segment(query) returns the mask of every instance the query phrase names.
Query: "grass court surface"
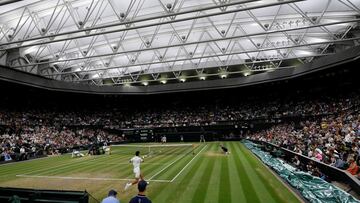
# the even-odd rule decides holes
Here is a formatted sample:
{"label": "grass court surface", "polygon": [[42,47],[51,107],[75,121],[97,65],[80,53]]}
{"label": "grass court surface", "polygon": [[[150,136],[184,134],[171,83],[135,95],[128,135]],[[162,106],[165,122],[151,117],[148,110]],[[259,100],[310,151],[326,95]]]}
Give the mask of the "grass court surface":
{"label": "grass court surface", "polygon": [[[147,193],[153,203],[182,203],[186,202],[199,203],[203,202],[210,203],[255,203],[259,202],[266,203],[296,203],[301,201],[280,181],[240,142],[223,142],[232,154],[226,156],[221,153],[219,143],[215,142],[197,145],[193,156],[191,147],[169,147],[162,149],[161,153],[156,153],[146,158],[141,168],[146,180],[150,181]],[[86,190],[97,199],[101,201],[110,189],[117,189],[118,197],[122,203],[126,202],[137,193],[137,188],[133,185],[127,192],[123,191],[125,183],[133,178],[132,166],[128,161],[133,155],[136,148],[112,147],[112,155],[89,156],[78,158],[71,158],[71,154],[29,161],[0,165],[0,187],[18,187],[44,189],[69,190]],[[141,154],[147,154],[147,150],[143,149]]]}

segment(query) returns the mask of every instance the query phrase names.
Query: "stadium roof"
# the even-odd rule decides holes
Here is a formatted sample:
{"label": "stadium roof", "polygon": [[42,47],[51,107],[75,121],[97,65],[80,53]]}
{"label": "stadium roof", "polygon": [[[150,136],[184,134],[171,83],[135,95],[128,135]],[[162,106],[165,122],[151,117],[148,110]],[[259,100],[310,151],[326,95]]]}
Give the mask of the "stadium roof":
{"label": "stadium roof", "polygon": [[3,12],[0,16],[0,59],[1,63],[15,69],[40,75],[51,79],[102,86],[130,84],[135,85],[145,85],[188,82],[188,81],[242,77],[252,74],[296,67],[310,62],[317,58],[334,54],[355,46],[359,38],[357,33],[360,10],[360,1],[356,0],[194,0],[25,0],[0,7]]}

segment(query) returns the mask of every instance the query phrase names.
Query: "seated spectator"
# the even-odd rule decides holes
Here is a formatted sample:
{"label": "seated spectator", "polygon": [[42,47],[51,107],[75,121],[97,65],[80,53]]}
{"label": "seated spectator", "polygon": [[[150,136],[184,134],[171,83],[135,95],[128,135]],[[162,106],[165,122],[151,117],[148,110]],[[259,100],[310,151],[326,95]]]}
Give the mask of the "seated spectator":
{"label": "seated spectator", "polygon": [[322,154],[323,154],[321,150],[318,148],[315,150],[315,158],[316,160],[321,162],[323,158]]}
{"label": "seated spectator", "polygon": [[138,184],[138,191],[139,191],[138,195],[132,198],[129,203],[140,203],[138,202],[145,203],[151,203],[151,200],[146,197],[145,192],[146,192],[147,182],[143,180],[141,180]]}
{"label": "seated spectator", "polygon": [[296,155],[292,160],[293,165],[298,168],[300,167],[300,161],[298,156]]}
{"label": "seated spectator", "polygon": [[110,190],[108,193],[108,197],[104,198],[101,203],[120,203],[120,202],[117,198],[117,196],[116,198],[117,192],[114,190]]}
{"label": "seated spectator", "polygon": [[9,151],[4,151],[2,154],[3,157],[4,155],[4,161],[11,161],[12,159],[9,153],[7,152]]}
{"label": "seated spectator", "polygon": [[334,156],[336,160],[335,163],[334,167],[335,165],[335,167],[340,169],[344,169],[345,161],[342,161],[344,160],[340,158],[338,154],[335,154]]}
{"label": "seated spectator", "polygon": [[353,175],[356,175],[358,171],[359,168],[356,163],[354,159],[355,158],[350,157],[352,158],[349,158],[349,166],[347,170],[347,171]]}

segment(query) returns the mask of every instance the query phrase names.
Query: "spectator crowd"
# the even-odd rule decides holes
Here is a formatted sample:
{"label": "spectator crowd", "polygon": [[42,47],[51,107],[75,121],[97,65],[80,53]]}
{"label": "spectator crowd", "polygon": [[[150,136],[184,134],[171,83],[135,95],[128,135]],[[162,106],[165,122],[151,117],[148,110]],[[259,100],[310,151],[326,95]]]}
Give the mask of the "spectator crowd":
{"label": "spectator crowd", "polygon": [[[247,135],[249,139],[269,142],[308,157],[312,159],[332,166],[347,171],[353,175],[360,177],[359,173],[360,159],[360,108],[358,103],[359,99],[357,97],[353,97],[339,103],[334,103],[325,106],[325,108],[334,107],[334,111],[316,118],[300,119],[296,122],[284,122],[274,125],[269,128]],[[302,163],[297,155],[292,159],[292,164],[301,169],[322,178],[327,178],[315,165],[314,162]]]}
{"label": "spectator crowd", "polygon": [[286,120],[285,118],[298,118],[293,122],[281,122],[267,129],[251,134],[249,138],[270,142],[339,168],[348,169],[352,174],[357,174],[360,157],[360,118],[359,113],[360,99],[358,90],[341,95],[333,96],[305,97],[281,97],[277,98],[236,102],[221,102],[204,104],[200,106],[194,105],[172,105],[161,107],[131,109],[103,108],[96,110],[83,109],[73,110],[34,109],[24,107],[19,110],[0,108],[0,151],[2,160],[7,160],[15,159],[19,160],[26,159],[27,155],[35,156],[39,154],[52,154],[63,148],[69,148],[89,145],[95,140],[101,142],[114,142],[123,140],[121,136],[109,133],[109,130],[116,129],[197,126],[215,125],[230,122],[247,121],[245,122],[275,120],[279,121]]}

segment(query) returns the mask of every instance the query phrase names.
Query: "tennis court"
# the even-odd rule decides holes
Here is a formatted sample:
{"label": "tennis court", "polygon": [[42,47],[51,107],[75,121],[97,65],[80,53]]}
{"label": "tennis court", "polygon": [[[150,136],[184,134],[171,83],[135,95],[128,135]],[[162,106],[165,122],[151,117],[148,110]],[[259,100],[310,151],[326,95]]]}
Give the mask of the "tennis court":
{"label": "tennis court", "polygon": [[71,155],[65,155],[5,165],[0,165],[0,186],[35,188],[42,189],[86,190],[94,197],[91,201],[96,202],[106,196],[108,190],[115,189],[119,192],[118,196],[122,202],[128,202],[131,197],[137,193],[135,185],[125,192],[123,189],[125,183],[133,179],[132,165],[128,162],[136,150],[140,150],[145,160],[141,167],[146,180],[150,182],[147,193],[153,202],[226,202],[262,202],[266,203],[293,202],[300,202],[296,195],[292,192],[280,181],[248,150],[239,142],[223,142],[229,149],[231,153],[227,156],[221,153],[219,143],[214,142],[203,144],[189,145],[147,146],[149,145],[113,146],[111,155],[88,156],[71,159]]}

